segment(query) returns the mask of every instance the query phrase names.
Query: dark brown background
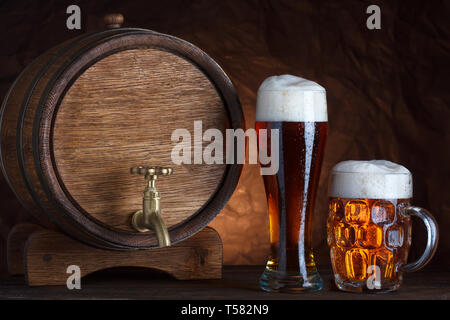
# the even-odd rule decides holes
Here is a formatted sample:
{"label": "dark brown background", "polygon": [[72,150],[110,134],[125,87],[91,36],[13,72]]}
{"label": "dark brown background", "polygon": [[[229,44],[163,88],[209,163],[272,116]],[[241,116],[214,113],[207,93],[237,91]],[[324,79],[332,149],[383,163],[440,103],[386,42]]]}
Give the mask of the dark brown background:
{"label": "dark brown background", "polygon": [[[102,29],[102,15],[108,12],[122,12],[126,18],[125,26],[142,27],[177,36],[195,44],[212,56],[226,71],[236,86],[243,106],[248,128],[254,125],[256,89],[267,76],[288,73],[315,80],[327,89],[330,133],[316,203],[314,240],[318,263],[329,264],[325,233],[326,207],[326,188],[329,170],[336,162],[347,159],[387,159],[407,166],[414,174],[414,203],[430,209],[439,222],[441,233],[440,247],[432,264],[448,269],[450,262],[450,179],[450,118],[449,95],[450,50],[449,1],[289,1],[285,0],[237,1],[148,1],[15,1],[0,2],[0,94],[2,98],[19,72],[36,57],[49,48],[81,33]],[[265,264],[268,251],[268,223],[263,185],[257,165],[248,165],[230,202],[212,224],[220,233],[224,242],[224,259],[227,264]],[[0,176],[0,270],[4,270],[5,240],[12,225],[25,219],[26,215],[4,180]],[[79,4],[82,12],[82,31],[66,30],[66,7],[71,4]],[[381,6],[382,30],[366,29],[366,9],[371,3]],[[424,228],[415,223],[412,258],[417,257],[425,242]]]}

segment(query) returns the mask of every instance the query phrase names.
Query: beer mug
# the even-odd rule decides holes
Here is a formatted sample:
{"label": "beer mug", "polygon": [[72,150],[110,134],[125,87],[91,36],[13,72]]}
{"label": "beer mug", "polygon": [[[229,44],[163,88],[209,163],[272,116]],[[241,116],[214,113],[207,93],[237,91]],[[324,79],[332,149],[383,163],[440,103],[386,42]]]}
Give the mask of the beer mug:
{"label": "beer mug", "polygon": [[[341,162],[334,166],[330,174],[329,189],[329,215],[327,223],[327,237],[336,286],[341,290],[355,292],[387,292],[397,290],[402,282],[402,272],[407,271],[415,271],[424,267],[432,259],[438,244],[438,229],[436,221],[427,210],[411,206],[412,196],[412,176],[408,169],[400,165],[384,160],[372,161],[347,161]],[[418,260],[411,263],[407,263],[408,254],[411,243],[411,216],[416,216],[424,222],[428,233],[428,241],[424,252]]]}
{"label": "beer mug", "polygon": [[[299,292],[319,290],[322,288],[322,280],[316,268],[312,247],[312,220],[315,196],[318,185],[321,165],[328,131],[326,97],[325,89],[312,81],[289,75],[267,77],[258,90],[256,117],[256,127],[262,172],[267,199],[269,213],[271,252],[265,270],[260,279],[260,286],[263,290],[271,292]],[[263,170],[268,168],[261,160],[261,154],[269,150],[272,154],[272,159],[278,159],[278,171],[265,174]]]}

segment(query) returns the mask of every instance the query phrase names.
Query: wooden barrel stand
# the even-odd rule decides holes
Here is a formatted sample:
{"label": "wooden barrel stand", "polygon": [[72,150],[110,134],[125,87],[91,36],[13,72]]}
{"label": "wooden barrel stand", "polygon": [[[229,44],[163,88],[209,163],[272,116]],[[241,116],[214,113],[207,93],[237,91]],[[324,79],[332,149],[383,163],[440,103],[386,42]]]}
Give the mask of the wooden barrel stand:
{"label": "wooden barrel stand", "polygon": [[19,224],[12,229],[8,237],[7,250],[9,273],[13,275],[24,275],[28,285],[33,286],[65,285],[71,273],[67,273],[67,268],[72,265],[80,267],[81,277],[97,271],[115,267],[140,267],[156,269],[166,272],[178,280],[209,279],[220,279],[222,275],[222,242],[219,235],[213,228],[207,227],[188,239],[168,247],[143,250],[132,250],[124,251],[100,249],[84,244],[58,232],[46,229],[30,224]]}
{"label": "wooden barrel stand", "polygon": [[[20,202],[41,227],[29,224],[17,225],[10,233],[8,243],[8,266],[11,274],[25,274],[29,285],[64,285],[68,279],[67,266],[79,265],[82,276],[103,269],[115,267],[144,267],[162,270],[179,279],[209,279],[221,277],[222,243],[216,231],[206,227],[224,207],[236,188],[242,168],[238,160],[238,144],[224,145],[213,153],[218,157],[221,153],[224,158],[213,163],[195,160],[195,149],[204,150],[212,143],[202,135],[211,129],[225,137],[228,131],[244,129],[243,113],[237,93],[231,81],[219,65],[203,51],[187,41],[168,35],[140,28],[120,28],[124,16],[112,13],[105,18],[108,30],[81,35],[46,51],[29,65],[17,78],[6,95],[0,111],[0,168],[6,180]],[[162,248],[156,232],[142,232],[133,219],[135,212],[144,209],[143,200],[144,180],[131,169],[138,166],[173,168],[172,177],[158,180],[154,198],[162,199],[159,208],[173,246]],[[172,155],[179,147],[192,153],[190,132],[194,133],[194,151],[187,161],[174,160]],[[180,129],[190,134],[176,137]],[[233,154],[232,162],[224,157]]]}

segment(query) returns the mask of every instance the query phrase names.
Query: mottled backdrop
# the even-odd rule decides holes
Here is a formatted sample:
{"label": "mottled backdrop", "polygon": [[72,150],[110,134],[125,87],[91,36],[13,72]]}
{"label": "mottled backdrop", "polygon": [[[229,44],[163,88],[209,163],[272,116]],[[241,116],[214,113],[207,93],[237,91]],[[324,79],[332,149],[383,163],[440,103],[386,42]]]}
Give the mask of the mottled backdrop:
{"label": "mottled backdrop", "polygon": [[[54,0],[28,1],[0,1],[0,96],[4,97],[8,88],[20,71],[43,51],[73,36],[103,28],[102,17],[106,12],[122,12],[125,17],[125,26],[142,27],[177,36],[196,44],[214,58],[228,74],[237,88],[244,110],[247,127],[254,127],[256,90],[267,76],[288,73],[315,80],[327,89],[330,133],[319,188],[315,213],[314,242],[320,265],[329,263],[325,234],[326,208],[326,188],[329,170],[336,162],[346,159],[387,159],[405,165],[413,172],[415,204],[430,209],[438,220],[441,231],[440,247],[432,264],[449,267],[450,258],[450,187],[450,115],[449,98],[450,46],[449,1],[290,1],[284,0],[236,1],[148,1],[58,1]],[[244,169],[239,185],[228,205],[212,224],[220,233],[224,242],[224,259],[226,264],[265,264],[268,251],[268,218],[262,181],[257,165],[248,165]],[[12,225],[26,216],[2,177],[0,183],[0,259],[5,260],[5,240]],[[66,7],[77,3],[82,9],[82,31],[66,30]],[[366,7],[377,3],[381,9],[381,30],[367,30],[366,25]],[[424,228],[415,223],[413,258],[419,254],[425,243]]]}

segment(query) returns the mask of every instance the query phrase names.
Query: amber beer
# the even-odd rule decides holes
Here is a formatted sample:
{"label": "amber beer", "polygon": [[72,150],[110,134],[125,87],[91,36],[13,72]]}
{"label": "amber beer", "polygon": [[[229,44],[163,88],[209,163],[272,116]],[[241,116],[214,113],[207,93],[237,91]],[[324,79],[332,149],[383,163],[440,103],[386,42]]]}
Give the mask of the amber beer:
{"label": "amber beer", "polygon": [[[437,245],[437,229],[435,221],[426,210],[411,206],[412,190],[412,177],[410,172],[404,167],[388,161],[380,160],[372,161],[345,161],[338,164],[331,170],[329,189],[329,215],[327,223],[328,242],[333,270],[337,287],[341,290],[359,292],[366,291],[379,292],[396,290],[402,282],[402,271],[414,271],[424,266],[431,258]],[[408,253],[411,245],[411,215],[416,215],[425,220],[431,226],[429,245],[424,254],[424,260],[411,264],[407,264]]]}
{"label": "amber beer", "polygon": [[[279,168],[276,174],[263,176],[269,211],[271,251],[266,269],[261,278],[260,285],[263,290],[297,292],[309,290],[321,290],[322,281],[316,269],[312,247],[312,230],[314,203],[326,141],[328,128],[326,108],[325,90],[316,83],[293,76],[279,76],[266,79],[258,91],[256,131],[260,137],[263,128],[267,131],[267,150],[273,150],[271,143],[278,143],[279,157]],[[273,129],[278,130],[278,140],[273,141],[271,133]],[[266,147],[259,145],[260,149]]]}
{"label": "amber beer", "polygon": [[[406,264],[411,241],[411,224],[410,217],[405,215],[403,209],[411,204],[410,199],[354,199],[333,197],[329,199],[328,240],[331,258],[336,280],[340,287],[345,286],[345,282],[352,283],[357,289],[359,284],[366,288],[366,282],[371,275],[385,285],[391,283],[393,287],[400,283],[399,265]],[[369,270],[370,265],[378,267],[379,273],[373,268]]]}

